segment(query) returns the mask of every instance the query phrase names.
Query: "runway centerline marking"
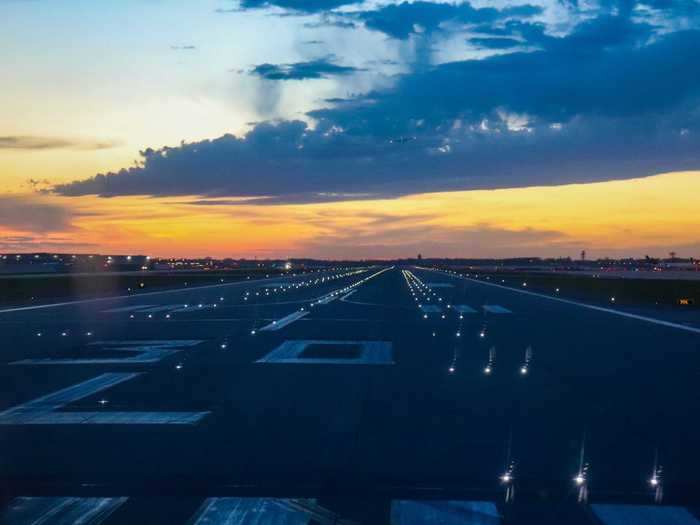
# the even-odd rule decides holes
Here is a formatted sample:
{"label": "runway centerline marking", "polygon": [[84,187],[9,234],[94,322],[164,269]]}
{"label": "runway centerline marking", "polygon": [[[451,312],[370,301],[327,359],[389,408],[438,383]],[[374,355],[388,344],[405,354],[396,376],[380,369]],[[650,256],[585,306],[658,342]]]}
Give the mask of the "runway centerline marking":
{"label": "runway centerline marking", "polygon": [[141,373],[105,373],[90,379],[13,407],[0,413],[0,425],[54,425],[79,424],[196,424],[210,412],[187,412],[87,411],[61,412],[59,410],[69,404],[85,398],[142,375]]}
{"label": "runway centerline marking", "polygon": [[296,321],[304,317],[309,314],[309,311],[297,311],[282,318],[260,328],[260,331],[275,331],[279,330]]}

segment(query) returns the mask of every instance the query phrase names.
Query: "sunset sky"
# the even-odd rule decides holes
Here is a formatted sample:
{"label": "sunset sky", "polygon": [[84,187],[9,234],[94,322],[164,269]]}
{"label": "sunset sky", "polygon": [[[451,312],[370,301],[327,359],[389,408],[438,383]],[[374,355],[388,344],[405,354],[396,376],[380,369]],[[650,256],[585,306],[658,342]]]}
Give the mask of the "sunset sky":
{"label": "sunset sky", "polygon": [[163,256],[299,257],[348,258],[423,256],[479,257],[502,256],[575,256],[584,248],[591,256],[700,255],[700,1],[696,0],[511,1],[281,0],[64,0],[0,0],[0,252],[37,251],[136,253]]}

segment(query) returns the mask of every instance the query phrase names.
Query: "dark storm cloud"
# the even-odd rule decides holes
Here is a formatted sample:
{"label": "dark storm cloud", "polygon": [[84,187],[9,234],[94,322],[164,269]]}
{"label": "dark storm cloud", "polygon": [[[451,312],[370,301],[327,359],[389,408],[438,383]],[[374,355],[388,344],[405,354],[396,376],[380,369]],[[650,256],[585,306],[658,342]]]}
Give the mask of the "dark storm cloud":
{"label": "dark storm cloud", "polygon": [[[200,195],[204,197],[253,197],[259,203],[312,202],[397,196],[411,193],[583,182],[638,177],[666,171],[700,168],[700,68],[696,67],[700,30],[661,34],[651,25],[632,21],[629,16],[603,16],[581,23],[566,38],[547,35],[542,26],[525,20],[499,20],[493,28],[501,37],[521,40],[531,49],[477,60],[463,60],[420,69],[395,77],[392,87],[333,103],[330,107],[310,112],[316,124],[313,130],[301,121],[260,122],[244,137],[225,136],[217,139],[143,152],[141,165],[56,187],[54,191],[66,195]],[[201,198],[200,206],[214,203]],[[293,67],[281,75],[292,75]]]}
{"label": "dark storm cloud", "polygon": [[490,23],[509,17],[528,17],[541,13],[541,8],[529,5],[511,7],[500,10],[493,8],[474,8],[469,3],[465,3],[457,5],[422,1],[412,2],[405,2],[393,5],[388,5],[376,10],[363,12],[358,15],[360,19],[364,21],[367,27],[384,33],[393,38],[404,39],[414,33],[422,31],[429,32],[438,29],[442,23],[452,21],[467,24],[477,24]]}
{"label": "dark storm cloud", "polygon": [[241,0],[240,5],[240,9],[257,9],[262,8],[277,7],[289,10],[307,13],[312,13],[328,11],[346,5],[359,3],[363,0]]}
{"label": "dark storm cloud", "polygon": [[325,58],[311,61],[286,64],[271,64],[267,63],[256,65],[250,72],[251,74],[267,80],[292,80],[315,79],[327,78],[331,76],[345,75],[360,71],[358,68],[338,65],[333,62],[333,57],[327,57]]}

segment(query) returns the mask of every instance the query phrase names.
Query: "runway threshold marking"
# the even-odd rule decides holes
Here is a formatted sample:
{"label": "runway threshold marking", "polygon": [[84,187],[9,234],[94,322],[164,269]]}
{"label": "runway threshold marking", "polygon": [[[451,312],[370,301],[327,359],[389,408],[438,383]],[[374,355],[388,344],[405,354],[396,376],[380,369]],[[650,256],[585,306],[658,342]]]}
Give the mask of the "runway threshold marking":
{"label": "runway threshold marking", "polygon": [[333,512],[319,505],[312,499],[291,499],[240,497],[225,497],[221,498],[207,498],[190,522],[194,525],[261,523],[274,523],[280,525],[306,525],[312,521],[321,525],[354,525],[354,522],[340,518]]}
{"label": "runway threshold marking", "polygon": [[309,311],[297,311],[271,323],[261,328],[260,327],[260,331],[277,331],[302,318],[309,314]]}
{"label": "runway threshold marking", "polygon": [[673,328],[690,332],[700,334],[700,328],[694,327],[650,317],[626,312],[609,308],[579,302],[529,291],[508,287],[493,283],[489,283],[477,280],[471,278],[463,277],[465,279],[478,284],[494,287],[517,293],[546,299],[562,303],[620,316],[666,327]]}
{"label": "runway threshold marking", "polygon": [[446,525],[499,525],[501,521],[500,514],[495,504],[491,502],[481,501],[438,500],[428,501],[395,500],[391,502],[391,523],[397,525],[416,525],[428,523],[438,523]]}
{"label": "runway threshold marking", "polygon": [[127,501],[127,497],[19,497],[12,500],[4,516],[3,523],[10,525],[28,524],[37,525],[50,523],[58,525],[81,524],[88,525],[98,525],[103,522],[118,508]]}
{"label": "runway threshold marking", "polygon": [[103,391],[141,375],[141,373],[105,373],[80,383],[68,387],[11,408],[0,413],[0,425],[54,425],[79,424],[196,424],[210,412],[170,412],[108,411],[84,411],[64,412],[58,411],[69,404]]}

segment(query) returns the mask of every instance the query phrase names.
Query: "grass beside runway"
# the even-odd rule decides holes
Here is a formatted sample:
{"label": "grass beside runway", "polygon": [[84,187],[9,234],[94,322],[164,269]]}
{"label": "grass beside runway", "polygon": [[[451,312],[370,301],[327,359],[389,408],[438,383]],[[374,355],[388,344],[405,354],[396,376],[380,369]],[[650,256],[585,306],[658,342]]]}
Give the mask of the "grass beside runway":
{"label": "grass beside runway", "polygon": [[118,295],[138,294],[143,291],[152,291],[224,283],[290,275],[283,270],[263,269],[247,269],[245,270],[207,271],[137,272],[92,274],[13,275],[0,277],[0,304],[11,306],[24,306],[66,299],[85,299]]}
{"label": "grass beside runway", "polygon": [[[573,298],[595,303],[635,305],[659,305],[672,306],[680,310],[686,311],[690,309],[696,311],[700,310],[700,281],[676,280],[659,280],[609,277],[597,277],[586,275],[556,274],[550,273],[502,271],[485,272],[459,269],[460,274],[491,281],[496,283],[564,297]],[[688,299],[690,304],[680,304],[682,299]]]}

